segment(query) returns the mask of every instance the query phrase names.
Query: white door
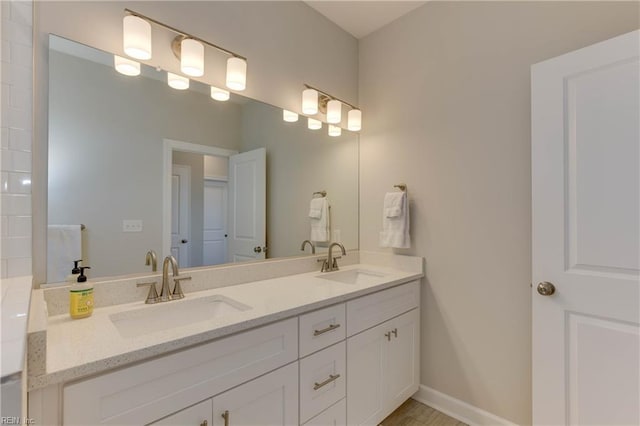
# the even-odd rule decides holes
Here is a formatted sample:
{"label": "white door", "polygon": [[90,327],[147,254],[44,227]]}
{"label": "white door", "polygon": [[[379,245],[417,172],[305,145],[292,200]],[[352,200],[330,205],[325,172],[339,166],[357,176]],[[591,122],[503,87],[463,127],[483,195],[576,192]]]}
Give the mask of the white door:
{"label": "white door", "polygon": [[227,213],[228,209],[227,200],[227,183],[222,181],[205,180],[204,185],[203,243],[203,265],[215,265],[227,262]]}
{"label": "white door", "polygon": [[640,130],[640,70],[639,66],[640,32],[636,31],[535,65],[532,69],[532,111],[533,329],[533,423],[552,425],[568,424],[585,425],[636,425],[640,423],[640,339],[639,335],[640,311],[639,273],[640,269]]}
{"label": "white door", "polygon": [[268,374],[237,387],[213,398],[213,426],[289,426],[298,424],[298,363],[294,362]]}
{"label": "white door", "polygon": [[190,267],[189,259],[190,221],[190,186],[191,167],[182,165],[173,165],[172,169],[171,218],[171,253],[176,259],[180,267]]}
{"label": "white door", "polygon": [[228,260],[235,262],[265,258],[266,244],[266,151],[264,148],[229,156],[229,235],[228,239],[229,255]]}

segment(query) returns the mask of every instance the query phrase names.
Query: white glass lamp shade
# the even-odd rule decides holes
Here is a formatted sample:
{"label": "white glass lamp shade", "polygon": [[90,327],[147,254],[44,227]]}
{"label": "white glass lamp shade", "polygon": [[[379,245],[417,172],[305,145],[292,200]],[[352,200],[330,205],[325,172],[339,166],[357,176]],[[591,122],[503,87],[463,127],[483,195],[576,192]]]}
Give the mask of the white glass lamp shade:
{"label": "white glass lamp shade", "polygon": [[175,89],[180,90],[185,90],[189,88],[189,79],[185,77],[175,74],[167,72],[167,81],[169,86]]}
{"label": "white glass lamp shade", "polygon": [[317,130],[322,128],[322,122],[318,120],[312,118],[308,118],[308,128],[312,130]]}
{"label": "white glass lamp shade", "polygon": [[226,84],[230,89],[238,91],[243,91],[246,87],[246,76],[247,64],[245,60],[237,57],[232,57],[227,60],[227,67]]}
{"label": "white glass lamp shade", "polygon": [[204,45],[198,41],[190,38],[184,38],[181,43],[181,70],[184,74],[195,77],[199,77],[204,75]]}
{"label": "white glass lamp shade", "polygon": [[114,66],[117,71],[122,74],[128,76],[136,76],[140,75],[141,70],[140,69],[140,63],[134,61],[126,58],[121,57],[117,55],[114,55]]}
{"label": "white glass lamp shade", "polygon": [[326,116],[327,122],[332,124],[336,124],[341,122],[341,111],[342,103],[337,100],[330,100],[327,104],[327,112]]}
{"label": "white glass lamp shade", "polygon": [[341,134],[341,128],[337,126],[331,125],[329,125],[328,128],[328,135],[334,137],[340,136]]}
{"label": "white glass lamp shade", "polygon": [[285,110],[283,110],[283,120],[286,122],[297,122],[299,117],[297,113],[291,111]]}
{"label": "white glass lamp shade", "polygon": [[125,53],[129,56],[137,59],[144,60],[151,59],[152,54],[151,31],[151,25],[143,19],[132,15],[128,15],[123,18],[123,48]]}
{"label": "white glass lamp shade", "polygon": [[302,93],[302,113],[309,115],[313,115],[317,114],[318,110],[318,92],[314,89],[305,89]]}
{"label": "white glass lamp shade", "polygon": [[230,96],[230,92],[213,86],[211,86],[210,89],[211,96],[214,100],[221,101],[225,101],[229,100]]}
{"label": "white glass lamp shade", "polygon": [[356,132],[356,131],[360,131],[362,127],[361,121],[362,115],[361,110],[355,109],[353,109],[348,112],[348,130]]}

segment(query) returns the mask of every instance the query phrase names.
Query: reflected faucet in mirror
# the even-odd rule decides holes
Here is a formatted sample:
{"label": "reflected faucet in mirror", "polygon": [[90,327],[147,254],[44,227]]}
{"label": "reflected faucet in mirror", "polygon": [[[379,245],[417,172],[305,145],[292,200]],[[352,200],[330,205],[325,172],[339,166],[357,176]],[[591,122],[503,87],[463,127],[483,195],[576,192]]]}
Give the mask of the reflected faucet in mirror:
{"label": "reflected faucet in mirror", "polygon": [[314,254],[315,254],[316,250],[315,245],[309,240],[305,240],[302,242],[301,249],[299,250],[303,251],[305,250],[305,246],[308,244],[311,248],[311,253]]}
{"label": "reflected faucet in mirror", "polygon": [[152,269],[152,273],[157,271],[157,256],[155,251],[153,250],[149,250],[146,254],[145,265],[147,266],[151,265]]}

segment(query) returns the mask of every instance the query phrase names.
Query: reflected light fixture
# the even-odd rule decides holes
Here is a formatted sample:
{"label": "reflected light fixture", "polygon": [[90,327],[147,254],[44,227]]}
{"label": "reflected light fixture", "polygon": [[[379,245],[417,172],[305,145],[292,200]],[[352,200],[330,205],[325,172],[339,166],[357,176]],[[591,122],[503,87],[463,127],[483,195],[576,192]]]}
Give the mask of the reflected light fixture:
{"label": "reflected light fixture", "polygon": [[299,117],[297,113],[287,110],[283,110],[283,120],[286,122],[297,122]]}
{"label": "reflected light fixture", "polygon": [[230,89],[238,91],[243,91],[246,87],[246,74],[247,64],[245,59],[238,57],[233,56],[227,60],[227,69],[226,84]]}
{"label": "reflected light fixture", "polygon": [[131,57],[142,60],[146,60],[151,59],[151,26],[146,20],[134,15],[128,15],[123,18],[123,48],[125,53]]}
{"label": "reflected light fixture", "polygon": [[302,112],[307,115],[313,115],[317,114],[318,110],[318,91],[312,88],[308,88],[303,90],[302,97]]}
{"label": "reflected light fixture", "polygon": [[117,71],[122,74],[128,76],[136,76],[140,75],[141,71],[140,67],[140,63],[114,54],[114,66]]}
{"label": "reflected light fixture", "polygon": [[331,124],[328,127],[328,135],[334,137],[340,136],[341,134],[341,130],[343,130],[339,127]]}
{"label": "reflected light fixture", "polygon": [[204,45],[195,39],[189,38],[184,38],[181,42],[181,71],[188,76],[199,77],[204,75]]}
{"label": "reflected light fixture", "polygon": [[185,77],[175,74],[167,72],[167,81],[169,86],[175,89],[180,90],[185,90],[189,88],[189,79]]}
{"label": "reflected light fixture", "polygon": [[230,92],[213,86],[211,86],[210,89],[211,98],[218,101],[225,101],[229,100],[230,96]]}
{"label": "reflected light fixture", "polygon": [[341,122],[341,110],[342,104],[339,100],[333,99],[328,101],[327,106],[327,111],[326,116],[327,122],[332,124],[336,124]]}
{"label": "reflected light fixture", "polygon": [[312,130],[317,130],[322,128],[322,122],[319,120],[314,119],[309,117],[308,120],[308,128]]}
{"label": "reflected light fixture", "polygon": [[362,126],[361,121],[362,112],[358,109],[353,109],[348,112],[348,124],[347,126],[348,130],[356,132],[361,130]]}

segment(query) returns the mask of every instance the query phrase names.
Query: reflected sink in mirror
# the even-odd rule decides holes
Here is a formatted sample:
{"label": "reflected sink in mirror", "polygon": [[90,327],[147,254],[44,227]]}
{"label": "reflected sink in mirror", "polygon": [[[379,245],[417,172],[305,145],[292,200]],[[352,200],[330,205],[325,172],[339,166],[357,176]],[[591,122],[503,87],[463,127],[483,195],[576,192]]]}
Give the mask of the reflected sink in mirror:
{"label": "reflected sink in mirror", "polygon": [[346,284],[370,284],[379,282],[387,275],[377,272],[360,269],[352,269],[348,270],[326,273],[325,273],[316,277],[327,280],[334,281]]}
{"label": "reflected sink in mirror", "polygon": [[204,321],[238,312],[249,310],[251,307],[224,296],[218,295],[211,296],[188,300],[176,301],[151,306],[147,306],[133,310],[111,314],[110,319],[121,335],[126,338],[140,336],[145,334],[157,332]]}

